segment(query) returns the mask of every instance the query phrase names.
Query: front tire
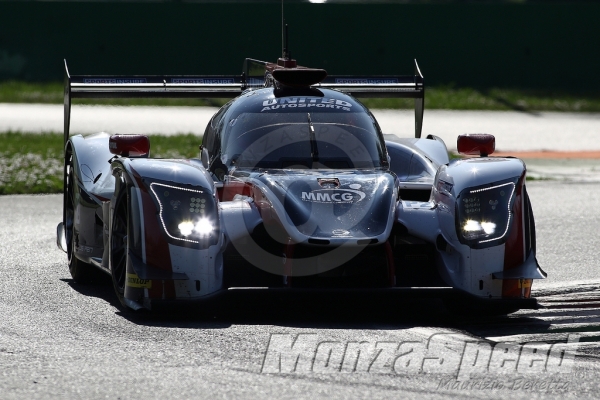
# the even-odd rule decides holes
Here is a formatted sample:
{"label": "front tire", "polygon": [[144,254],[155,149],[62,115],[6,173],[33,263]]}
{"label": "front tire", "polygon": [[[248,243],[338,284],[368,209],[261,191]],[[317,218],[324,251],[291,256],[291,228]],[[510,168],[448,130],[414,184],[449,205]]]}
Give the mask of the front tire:
{"label": "front tire", "polygon": [[[125,292],[125,287],[127,275],[127,256],[129,248],[128,241],[129,219],[129,210],[126,190],[120,190],[115,203],[114,215],[111,223],[110,252],[111,275],[114,289],[117,296],[122,305],[126,306],[124,298]],[[124,183],[121,189],[125,189]]]}
{"label": "front tire", "polygon": [[73,166],[73,158],[72,154],[67,154],[68,160],[65,166],[66,189],[64,206],[65,210],[65,232],[67,248],[68,264],[70,273],[74,281],[78,283],[92,283],[97,282],[98,274],[94,266],[80,260],[76,257],[76,251],[78,243],[78,235],[75,224],[75,208],[79,198],[80,190],[75,181],[75,174]]}

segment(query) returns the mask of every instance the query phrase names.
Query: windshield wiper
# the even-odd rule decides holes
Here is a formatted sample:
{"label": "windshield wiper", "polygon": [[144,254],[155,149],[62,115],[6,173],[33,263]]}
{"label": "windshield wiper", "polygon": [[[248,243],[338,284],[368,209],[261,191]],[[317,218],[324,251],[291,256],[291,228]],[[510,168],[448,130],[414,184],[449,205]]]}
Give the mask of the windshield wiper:
{"label": "windshield wiper", "polygon": [[307,113],[308,122],[309,128],[310,141],[311,149],[311,154],[312,162],[314,163],[319,161],[319,157],[318,150],[315,133],[314,126],[313,126],[311,118],[310,113]]}

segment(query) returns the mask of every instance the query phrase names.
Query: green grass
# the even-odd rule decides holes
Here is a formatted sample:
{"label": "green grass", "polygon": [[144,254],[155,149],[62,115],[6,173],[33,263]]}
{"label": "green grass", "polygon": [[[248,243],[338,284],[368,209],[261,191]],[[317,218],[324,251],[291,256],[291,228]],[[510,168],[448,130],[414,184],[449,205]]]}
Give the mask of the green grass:
{"label": "green grass", "polygon": [[[565,93],[546,90],[498,89],[479,89],[460,87],[451,85],[440,87],[427,87],[426,92],[426,109],[485,110],[554,111],[587,112],[600,112],[600,94]],[[0,102],[19,103],[42,103],[61,104],[63,100],[63,83],[31,83],[14,81],[0,82]],[[169,106],[213,106],[218,107],[226,103],[227,99],[75,99],[74,104],[152,105]],[[362,102],[370,108],[413,108],[413,101],[408,99],[363,99]]]}
{"label": "green grass", "polygon": [[[452,86],[426,88],[425,103],[425,109],[480,110],[491,110],[506,111],[513,110],[527,112],[551,111],[586,112],[600,112],[600,95],[559,93],[548,91],[540,91],[509,89],[500,89],[496,88],[483,90],[479,90],[471,88],[459,88]],[[363,99],[362,102],[370,108],[414,108],[414,102],[409,99]]]}
{"label": "green grass", "polygon": [[[2,145],[0,149],[0,194],[27,194],[50,193],[63,193],[63,133],[45,133],[41,134],[14,132],[0,133],[0,141]],[[198,157],[199,151],[198,147],[201,142],[201,137],[191,134],[171,136],[150,135],[151,147],[151,157],[158,158],[189,158]]]}
{"label": "green grass", "polygon": [[[2,146],[0,152],[0,195],[22,194],[63,193],[63,133],[40,133],[5,132],[0,134],[0,142]],[[202,138],[193,134],[180,134],[175,136],[150,135],[151,153],[151,158],[192,158],[199,157],[199,148]],[[459,155],[450,153],[450,159],[463,157]],[[528,177],[528,180],[541,179]]]}

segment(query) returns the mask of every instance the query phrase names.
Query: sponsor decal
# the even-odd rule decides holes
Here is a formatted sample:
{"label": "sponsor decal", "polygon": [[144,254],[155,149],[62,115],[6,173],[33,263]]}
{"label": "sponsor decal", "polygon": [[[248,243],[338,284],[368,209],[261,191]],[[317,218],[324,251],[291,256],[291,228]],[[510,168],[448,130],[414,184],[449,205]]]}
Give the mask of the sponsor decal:
{"label": "sponsor decal", "polygon": [[344,100],[316,97],[287,97],[283,98],[275,98],[263,101],[263,107],[261,112],[289,108],[304,108],[311,109],[328,108],[346,111],[351,111],[352,104]]}
{"label": "sponsor decal", "polygon": [[349,231],[342,229],[336,229],[332,231],[332,236],[335,237],[349,237],[351,236]]}
{"label": "sponsor decal", "polygon": [[230,78],[173,78],[170,83],[185,84],[231,84],[235,83],[234,79]]}
{"label": "sponsor decal", "polygon": [[371,84],[375,85],[380,84],[394,84],[398,83],[398,80],[394,78],[376,79],[378,78],[336,78],[334,83],[343,84]]}
{"label": "sponsor decal", "polygon": [[152,287],[152,281],[148,279],[141,279],[135,274],[127,274],[127,286],[135,288],[148,288],[148,289]]}
{"label": "sponsor decal", "polygon": [[356,203],[364,199],[367,195],[363,192],[358,190],[337,188],[339,189],[319,189],[308,192],[304,191],[301,194],[301,200],[314,203],[333,203],[337,204],[346,203]]}
{"label": "sponsor decal", "polygon": [[93,247],[81,245],[80,246],[76,246],[76,252],[79,253],[93,253]]}
{"label": "sponsor decal", "polygon": [[532,279],[519,279],[518,284],[518,288],[531,288],[532,284]]}
{"label": "sponsor decal", "polygon": [[144,78],[86,78],[83,83],[94,84],[134,84],[147,83],[147,80]]}
{"label": "sponsor decal", "polygon": [[[463,382],[477,382],[482,379],[493,380],[497,377],[505,377],[512,378],[518,388],[533,377],[539,380],[555,379],[573,371],[580,335],[570,334],[565,342],[549,343],[538,341],[521,344],[510,342],[491,343],[487,341],[472,341],[471,338],[459,337],[452,333],[436,333],[422,341],[355,341],[323,340],[315,333],[307,333],[295,335],[286,333],[275,333],[270,336],[261,368],[261,373],[367,373],[404,375],[421,374],[443,374],[452,379],[442,379],[440,386],[444,389],[456,389],[461,387]],[[505,388],[516,388],[511,383]]]}

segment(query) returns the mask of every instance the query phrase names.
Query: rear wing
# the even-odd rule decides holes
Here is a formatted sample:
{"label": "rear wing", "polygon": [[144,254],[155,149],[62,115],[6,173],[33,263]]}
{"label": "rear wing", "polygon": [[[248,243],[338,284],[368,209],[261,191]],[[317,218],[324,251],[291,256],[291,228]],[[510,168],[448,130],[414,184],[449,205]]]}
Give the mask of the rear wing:
{"label": "rear wing", "polygon": [[[163,76],[113,76],[69,75],[66,59],[64,63],[64,145],[69,139],[70,127],[71,102],[73,98],[235,98],[247,89],[265,87],[265,67],[267,62],[247,58],[244,62],[242,75],[196,76],[167,75]],[[415,59],[415,76],[329,76],[313,87],[335,89],[360,98],[415,98],[415,137],[421,137],[424,108],[424,79]]]}

